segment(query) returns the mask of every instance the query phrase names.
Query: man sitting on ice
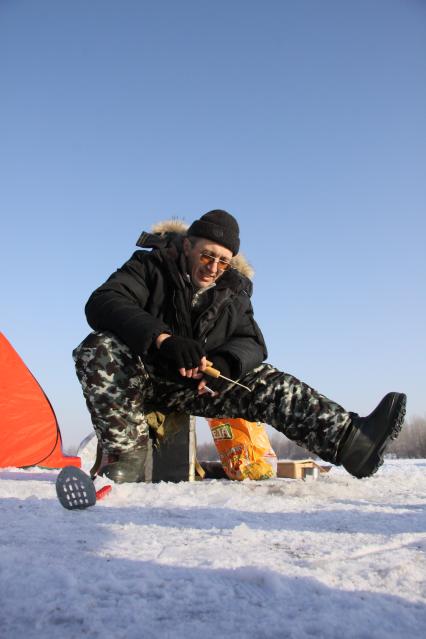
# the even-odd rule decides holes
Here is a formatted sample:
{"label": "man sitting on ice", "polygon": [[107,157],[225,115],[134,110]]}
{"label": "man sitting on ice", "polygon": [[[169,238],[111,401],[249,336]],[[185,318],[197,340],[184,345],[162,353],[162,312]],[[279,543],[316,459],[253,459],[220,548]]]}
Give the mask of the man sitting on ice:
{"label": "man sitting on ice", "polygon": [[[269,424],[326,461],[343,465],[348,472],[359,478],[373,475],[381,464],[387,443],[398,434],[404,417],[406,398],[403,393],[388,393],[369,416],[363,417],[348,411],[293,376],[265,362],[267,352],[262,334],[254,318],[251,300],[252,282],[239,268],[239,227],[235,218],[224,210],[212,210],[193,222],[187,230],[175,222],[162,227],[154,234],[143,234],[138,244],[142,247],[100,287],[92,294],[86,306],[86,316],[93,330],[73,352],[77,372],[103,454],[100,473],[120,482],[144,481],[149,430],[146,414],[151,411],[180,412],[207,417],[238,417]],[[223,375],[248,387],[251,392],[222,378],[205,378],[206,362],[210,361]]]}

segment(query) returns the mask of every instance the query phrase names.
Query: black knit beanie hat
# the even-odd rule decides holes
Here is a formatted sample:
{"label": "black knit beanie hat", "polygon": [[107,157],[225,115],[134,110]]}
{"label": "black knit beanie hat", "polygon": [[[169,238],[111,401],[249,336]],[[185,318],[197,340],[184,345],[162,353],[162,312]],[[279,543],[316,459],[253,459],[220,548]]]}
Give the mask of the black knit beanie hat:
{"label": "black knit beanie hat", "polygon": [[239,232],[239,227],[235,218],[230,214],[223,210],[213,210],[203,215],[199,220],[194,221],[188,229],[187,234],[189,236],[201,237],[210,240],[227,248],[235,255],[238,253],[240,245]]}

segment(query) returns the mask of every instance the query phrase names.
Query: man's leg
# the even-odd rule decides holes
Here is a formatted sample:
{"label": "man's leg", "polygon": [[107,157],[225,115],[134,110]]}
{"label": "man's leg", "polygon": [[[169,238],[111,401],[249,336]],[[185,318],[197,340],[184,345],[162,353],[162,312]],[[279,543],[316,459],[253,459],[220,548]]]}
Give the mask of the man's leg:
{"label": "man's leg", "polygon": [[375,473],[383,462],[385,450],[390,440],[397,437],[402,427],[406,405],[406,396],[402,393],[393,392],[386,395],[371,414],[365,417],[345,411],[342,407],[291,375],[281,372],[269,365],[263,364],[249,373],[240,381],[253,391],[249,392],[237,386],[228,387],[219,397],[215,398],[204,395],[200,398],[175,396],[175,410],[185,410],[192,414],[210,417],[240,417],[269,424],[326,461],[343,465],[347,471],[358,478],[367,477]]}
{"label": "man's leg", "polygon": [[[195,391],[184,389],[176,391],[176,385],[169,385],[170,395],[167,402],[172,409],[206,417],[240,417],[252,421],[258,421],[271,425],[291,439],[327,461],[336,462],[339,445],[351,421],[351,415],[340,406],[293,376],[280,371],[268,364],[263,364],[250,372],[239,381],[253,390],[249,392],[235,385],[229,387],[216,398],[208,394],[197,397]],[[165,398],[167,394],[167,382],[156,380],[156,388],[161,389],[161,395]]]}
{"label": "man's leg", "polygon": [[132,354],[126,345],[109,332],[95,332],[88,335],[73,352],[77,373],[102,453],[99,471],[116,481],[143,481],[145,477],[145,464],[149,440],[149,426],[143,410],[145,394],[152,387],[140,359]]}

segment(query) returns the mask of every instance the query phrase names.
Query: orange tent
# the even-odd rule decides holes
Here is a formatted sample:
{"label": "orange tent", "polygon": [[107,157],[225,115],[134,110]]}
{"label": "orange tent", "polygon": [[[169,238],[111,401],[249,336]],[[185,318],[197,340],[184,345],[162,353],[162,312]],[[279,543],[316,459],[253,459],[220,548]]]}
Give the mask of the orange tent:
{"label": "orange tent", "polygon": [[62,442],[59,426],[53,409],[47,397],[35,378],[3,334],[0,332],[0,468],[9,467],[18,467],[41,466],[45,468],[61,468],[65,466],[81,467],[81,461],[79,457],[65,456],[62,451]]}

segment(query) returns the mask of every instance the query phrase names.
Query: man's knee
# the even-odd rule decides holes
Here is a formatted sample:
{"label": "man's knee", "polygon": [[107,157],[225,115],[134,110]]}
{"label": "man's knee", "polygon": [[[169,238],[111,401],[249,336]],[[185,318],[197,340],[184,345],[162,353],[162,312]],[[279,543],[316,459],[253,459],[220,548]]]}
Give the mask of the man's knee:
{"label": "man's knee", "polygon": [[128,347],[116,336],[112,332],[106,331],[93,331],[73,350],[73,357],[74,359],[84,352],[88,352],[101,355],[107,353],[116,353],[127,352],[130,354]]}
{"label": "man's knee", "polygon": [[105,370],[113,372],[113,369],[117,366],[121,368],[134,364],[136,358],[132,354],[128,347],[120,339],[110,332],[100,332],[96,331],[91,333],[74,349],[72,354],[77,370]]}

